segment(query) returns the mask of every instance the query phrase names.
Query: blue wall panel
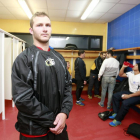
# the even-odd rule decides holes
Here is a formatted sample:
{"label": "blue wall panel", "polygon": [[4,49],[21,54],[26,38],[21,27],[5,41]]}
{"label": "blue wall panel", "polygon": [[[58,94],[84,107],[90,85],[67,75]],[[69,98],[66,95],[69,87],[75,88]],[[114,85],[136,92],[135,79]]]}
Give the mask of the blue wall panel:
{"label": "blue wall panel", "polygon": [[140,4],[135,7],[127,12],[116,19],[109,23],[108,24],[108,38],[107,49],[111,48],[109,47],[114,47],[116,49],[130,48],[135,47],[139,47],[140,45]]}

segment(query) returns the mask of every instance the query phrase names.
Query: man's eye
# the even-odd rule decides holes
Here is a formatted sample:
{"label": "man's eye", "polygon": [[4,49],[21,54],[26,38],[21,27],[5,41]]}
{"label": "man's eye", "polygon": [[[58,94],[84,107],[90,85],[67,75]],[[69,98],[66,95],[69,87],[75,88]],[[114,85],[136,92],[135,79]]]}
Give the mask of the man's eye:
{"label": "man's eye", "polygon": [[51,27],[51,25],[49,24],[46,25],[47,27]]}

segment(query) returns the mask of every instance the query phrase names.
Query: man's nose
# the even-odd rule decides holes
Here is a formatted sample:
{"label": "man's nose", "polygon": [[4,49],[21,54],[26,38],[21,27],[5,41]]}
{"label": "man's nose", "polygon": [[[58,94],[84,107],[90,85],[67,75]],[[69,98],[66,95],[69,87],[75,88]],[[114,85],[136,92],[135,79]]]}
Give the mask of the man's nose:
{"label": "man's nose", "polygon": [[44,24],[43,29],[44,30],[42,31],[47,32],[47,28]]}

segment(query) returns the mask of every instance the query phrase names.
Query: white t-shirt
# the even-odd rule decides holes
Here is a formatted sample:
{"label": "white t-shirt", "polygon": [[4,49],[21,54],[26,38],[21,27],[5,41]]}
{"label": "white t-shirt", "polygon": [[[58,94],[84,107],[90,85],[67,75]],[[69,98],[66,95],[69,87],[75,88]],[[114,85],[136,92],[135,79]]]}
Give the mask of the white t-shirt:
{"label": "white t-shirt", "polygon": [[134,93],[140,90],[140,74],[134,75],[134,72],[132,71],[128,72],[126,74],[128,78],[129,84],[129,91],[133,93]]}

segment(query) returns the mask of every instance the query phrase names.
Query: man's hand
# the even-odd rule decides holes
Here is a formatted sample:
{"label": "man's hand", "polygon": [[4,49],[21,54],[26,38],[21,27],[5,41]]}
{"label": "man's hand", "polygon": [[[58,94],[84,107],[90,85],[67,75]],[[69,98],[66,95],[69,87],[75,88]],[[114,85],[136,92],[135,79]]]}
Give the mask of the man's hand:
{"label": "man's hand", "polygon": [[122,99],[127,99],[131,97],[131,96],[127,94],[123,94],[122,97]]}
{"label": "man's hand", "polygon": [[98,78],[98,80],[99,82],[101,78]]}
{"label": "man's hand", "polygon": [[123,66],[124,68],[128,67],[128,66],[123,64]]}
{"label": "man's hand", "polygon": [[65,123],[67,116],[65,113],[59,113],[56,117],[55,122],[54,120],[54,125],[56,125],[55,128],[50,128],[50,131],[55,134],[57,135],[58,134],[62,133],[63,130],[65,126]]}
{"label": "man's hand", "polygon": [[84,85],[88,84],[87,83],[87,81],[84,81]]}

